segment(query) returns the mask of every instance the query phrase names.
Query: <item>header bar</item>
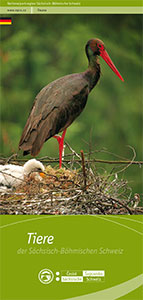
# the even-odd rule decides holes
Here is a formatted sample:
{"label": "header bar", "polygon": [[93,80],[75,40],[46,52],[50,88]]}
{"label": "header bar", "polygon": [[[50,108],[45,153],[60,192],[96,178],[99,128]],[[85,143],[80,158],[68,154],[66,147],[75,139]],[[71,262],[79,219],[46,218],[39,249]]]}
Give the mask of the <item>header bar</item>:
{"label": "header bar", "polygon": [[142,0],[99,0],[101,1],[93,0],[77,0],[65,1],[59,0],[55,1],[41,0],[43,1],[37,0],[36,1],[30,0],[1,0],[1,6],[8,7],[6,6],[23,7],[28,6],[32,7],[36,6],[41,7],[41,6],[48,7],[67,7],[69,8],[74,7],[78,8],[79,7],[142,7],[143,5],[143,4]]}

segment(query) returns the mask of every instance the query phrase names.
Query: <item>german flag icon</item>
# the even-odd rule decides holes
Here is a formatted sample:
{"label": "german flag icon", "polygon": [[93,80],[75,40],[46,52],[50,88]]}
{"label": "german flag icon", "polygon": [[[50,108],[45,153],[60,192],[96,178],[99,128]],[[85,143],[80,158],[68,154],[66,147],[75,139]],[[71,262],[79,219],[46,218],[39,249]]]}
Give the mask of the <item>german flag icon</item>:
{"label": "german flag icon", "polygon": [[12,25],[12,19],[10,18],[0,18],[0,25]]}

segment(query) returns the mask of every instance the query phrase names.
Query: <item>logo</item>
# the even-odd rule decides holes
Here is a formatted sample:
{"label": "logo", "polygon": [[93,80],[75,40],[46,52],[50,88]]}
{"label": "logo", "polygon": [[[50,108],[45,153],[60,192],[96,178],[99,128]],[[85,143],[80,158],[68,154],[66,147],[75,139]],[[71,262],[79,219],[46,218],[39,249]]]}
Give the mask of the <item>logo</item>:
{"label": "logo", "polygon": [[38,279],[39,279],[41,283],[46,284],[48,284],[52,282],[54,278],[54,275],[52,271],[48,269],[44,269],[40,271],[38,275]]}

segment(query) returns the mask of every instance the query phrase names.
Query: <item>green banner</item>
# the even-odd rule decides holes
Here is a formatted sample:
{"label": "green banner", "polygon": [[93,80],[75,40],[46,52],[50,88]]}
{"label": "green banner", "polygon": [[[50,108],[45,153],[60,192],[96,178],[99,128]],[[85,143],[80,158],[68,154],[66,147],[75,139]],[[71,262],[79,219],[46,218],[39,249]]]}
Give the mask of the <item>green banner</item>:
{"label": "green banner", "polygon": [[1,281],[1,300],[48,300],[68,299],[91,300],[136,299],[141,300],[143,279],[142,271],[142,242],[143,216],[34,216],[6,216],[1,216]]}
{"label": "green banner", "polygon": [[78,0],[72,1],[44,1],[46,0],[40,1],[30,1],[26,0],[22,1],[1,0],[1,6],[31,6],[31,7],[35,6],[39,6],[58,7],[101,7],[137,7],[137,6],[141,7],[142,5],[142,1],[140,0],[120,0],[116,1],[112,0],[106,0],[96,1],[98,0],[92,1],[94,0],[90,1],[81,0],[77,1]]}

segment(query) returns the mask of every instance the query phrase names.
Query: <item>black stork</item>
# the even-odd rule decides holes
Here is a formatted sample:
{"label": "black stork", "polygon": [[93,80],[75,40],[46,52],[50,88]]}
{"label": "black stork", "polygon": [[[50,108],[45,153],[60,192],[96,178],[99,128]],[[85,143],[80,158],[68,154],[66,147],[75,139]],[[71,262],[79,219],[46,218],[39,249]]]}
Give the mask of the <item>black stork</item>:
{"label": "black stork", "polygon": [[[32,109],[25,126],[19,143],[19,149],[23,149],[23,155],[31,154],[32,156],[36,156],[40,151],[45,141],[53,137],[57,138],[59,145],[59,166],[61,169],[62,161],[62,155],[65,135],[67,127],[80,115],[86,104],[89,93],[97,83],[100,77],[100,66],[98,56],[101,56],[118,77],[123,81],[124,81],[122,77],[116,68],[108,54],[102,41],[98,39],[92,39],[87,42],[85,49],[89,64],[88,69],[81,73],[67,75],[52,82],[43,88],[38,94],[35,99]],[[58,132],[63,132],[61,136],[57,136]]]}

